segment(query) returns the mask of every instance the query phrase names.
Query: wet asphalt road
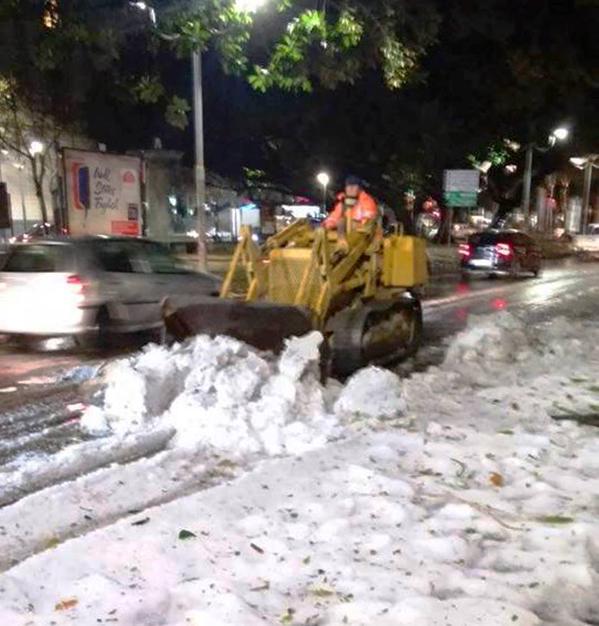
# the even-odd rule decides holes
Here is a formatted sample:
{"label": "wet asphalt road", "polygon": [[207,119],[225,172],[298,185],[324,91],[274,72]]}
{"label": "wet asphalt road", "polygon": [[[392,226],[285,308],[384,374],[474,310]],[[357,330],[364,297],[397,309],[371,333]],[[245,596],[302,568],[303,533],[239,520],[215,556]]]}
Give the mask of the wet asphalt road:
{"label": "wet asphalt road", "polygon": [[[434,345],[463,328],[471,315],[481,315],[504,309],[524,314],[533,322],[559,315],[578,317],[593,316],[599,307],[599,263],[579,263],[573,260],[549,263],[540,278],[502,279],[474,279],[465,284],[456,277],[448,277],[435,281],[427,290],[424,306],[425,316],[425,345]],[[91,351],[84,352],[76,350],[68,341],[58,345],[39,346],[35,349],[22,348],[0,337],[0,412],[4,404],[4,400],[13,393],[9,390],[15,386],[24,400],[30,389],[51,381],[60,373],[81,365],[98,363],[141,346],[143,342],[139,337],[132,345],[127,345],[123,350],[106,353]]]}
{"label": "wet asphalt road", "polygon": [[[81,438],[77,422],[87,390],[82,389],[76,381],[62,380],[62,375],[77,366],[97,365],[141,346],[140,340],[118,351],[109,353],[77,351],[67,343],[60,350],[50,344],[45,351],[22,349],[0,338],[0,472],[16,456],[33,452],[53,452]],[[568,260],[548,264],[541,278],[503,279],[493,280],[479,279],[464,283],[453,276],[437,281],[428,288],[424,305],[425,319],[425,346],[416,362],[416,368],[421,369],[442,358],[444,341],[464,327],[472,315],[483,315],[502,310],[508,310],[524,316],[532,325],[560,315],[572,318],[594,318],[599,313],[599,265]]]}

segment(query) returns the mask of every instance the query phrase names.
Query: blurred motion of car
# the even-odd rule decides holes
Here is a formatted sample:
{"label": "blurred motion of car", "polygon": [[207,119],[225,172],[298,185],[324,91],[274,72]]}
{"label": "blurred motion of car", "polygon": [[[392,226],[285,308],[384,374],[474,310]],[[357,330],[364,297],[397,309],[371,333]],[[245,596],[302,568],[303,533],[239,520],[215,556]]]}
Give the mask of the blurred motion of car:
{"label": "blurred motion of car", "polygon": [[47,222],[45,223],[41,222],[35,224],[24,233],[23,234],[11,237],[9,241],[11,244],[31,241],[39,239],[54,238],[67,235],[68,231],[53,224]]}
{"label": "blurred motion of car", "polygon": [[47,239],[13,245],[0,272],[0,333],[19,336],[57,336],[72,335],[82,338],[94,337],[101,342],[113,333],[127,333],[162,328],[161,305],[165,297],[178,306],[192,305],[197,298],[218,294],[220,280],[212,275],[192,272],[182,267],[176,258],[161,244],[141,239],[92,237],[79,239]]}
{"label": "blurred motion of car", "polygon": [[537,277],[541,273],[542,255],[540,249],[534,240],[528,235],[522,232],[514,230],[490,230],[470,236],[468,243],[459,244],[459,252],[461,260],[461,267],[464,277],[474,274],[484,274],[489,276],[506,275],[517,277],[525,273],[529,273]]}

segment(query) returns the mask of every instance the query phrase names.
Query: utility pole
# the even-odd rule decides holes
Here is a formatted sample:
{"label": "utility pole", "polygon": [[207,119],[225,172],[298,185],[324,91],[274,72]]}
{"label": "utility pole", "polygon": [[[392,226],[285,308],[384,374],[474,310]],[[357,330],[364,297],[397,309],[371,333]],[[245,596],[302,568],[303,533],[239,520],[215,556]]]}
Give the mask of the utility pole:
{"label": "utility pole", "polygon": [[23,182],[23,170],[25,166],[21,162],[15,165],[19,173],[19,185],[21,204],[23,224],[23,233],[27,232],[27,218],[25,196]]}
{"label": "utility pole", "polygon": [[330,177],[328,173],[324,172],[320,172],[316,178],[318,182],[323,188],[323,196],[322,213],[325,214],[327,213],[327,197],[328,187],[330,183]]}
{"label": "utility pole", "polygon": [[530,223],[530,208],[532,185],[532,172],[533,166],[534,144],[530,144],[527,148],[526,155],[526,160],[524,178],[524,184],[522,204],[522,210],[524,217],[524,222],[528,227]]}
{"label": "utility pole", "polygon": [[594,165],[593,160],[589,159],[585,165],[584,174],[583,196],[582,203],[582,234],[586,236],[589,220],[589,214],[593,169]]}
{"label": "utility pole", "polygon": [[530,204],[532,188],[533,160],[535,150],[544,153],[548,151],[555,146],[558,141],[565,141],[569,135],[569,130],[563,127],[559,127],[554,130],[549,137],[548,144],[546,147],[539,146],[533,142],[526,146],[526,161],[523,184],[522,210],[526,225],[530,227]]}
{"label": "utility pole", "polygon": [[206,178],[204,144],[203,96],[202,71],[202,62],[201,51],[195,49],[192,54],[193,96],[194,124],[195,150],[195,163],[194,167],[195,183],[196,214],[198,238],[198,259],[199,269],[205,271],[207,267],[206,234],[205,221],[206,187]]}
{"label": "utility pole", "polygon": [[[206,270],[207,264],[205,215],[206,195],[206,176],[204,150],[203,92],[202,77],[202,50],[194,50],[192,54],[193,100],[195,151],[194,176],[195,181],[196,219],[196,224],[198,235],[198,264],[200,270]],[[157,27],[157,17],[155,9],[143,0],[129,0],[130,5],[142,11],[147,12],[154,27]],[[238,10],[248,13],[252,13],[260,8],[265,0],[236,0],[236,6]],[[164,37],[172,41],[180,37],[174,35],[172,38]]]}
{"label": "utility pole", "polygon": [[586,235],[589,220],[588,219],[591,200],[591,195],[593,171],[594,168],[599,168],[599,154],[591,154],[584,157],[574,157],[569,160],[576,168],[584,171],[583,195],[582,204],[581,226],[582,234]]}

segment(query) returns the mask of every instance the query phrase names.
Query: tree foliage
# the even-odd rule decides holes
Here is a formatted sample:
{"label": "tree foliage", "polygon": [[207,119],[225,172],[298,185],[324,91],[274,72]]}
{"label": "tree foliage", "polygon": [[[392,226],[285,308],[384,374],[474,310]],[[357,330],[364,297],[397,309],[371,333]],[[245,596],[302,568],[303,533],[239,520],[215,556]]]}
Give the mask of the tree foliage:
{"label": "tree foliage", "polygon": [[[586,139],[570,149],[593,151],[599,141],[596,106],[599,77],[597,66],[597,0],[530,1],[480,0],[268,0],[256,14],[241,10],[235,0],[145,0],[156,10],[156,26],[147,13],[123,0],[58,0],[57,18],[50,29],[44,21],[46,0],[5,0],[0,5],[0,76],[11,79],[16,96],[29,108],[67,124],[82,120],[92,135],[126,137],[130,146],[166,132],[162,121],[181,129],[187,124],[189,109],[189,55],[192,50],[206,51],[208,65],[217,57],[225,72],[240,79],[224,77],[210,65],[206,70],[207,149],[216,167],[225,162],[240,171],[242,165],[267,170],[282,181],[293,184],[312,176],[316,167],[329,167],[339,173],[354,169],[375,182],[389,197],[396,197],[404,186],[437,186],[442,168],[467,165],[467,154],[481,160],[498,157],[503,138],[541,142],[554,124],[571,123],[574,136]],[[254,92],[248,92],[241,82],[248,80]]]}
{"label": "tree foliage", "polygon": [[[0,79],[0,149],[11,154],[18,159],[20,165],[27,165],[35,190],[39,205],[43,223],[48,222],[48,212],[44,192],[44,185],[51,167],[54,147],[65,130],[57,121],[40,111],[30,107],[28,103],[20,98],[17,87],[13,79]],[[35,146],[38,150],[33,150],[31,146]],[[36,147],[33,142],[38,142]]]}
{"label": "tree foliage", "polygon": [[354,83],[369,69],[380,66],[388,86],[393,89],[403,86],[411,77],[426,49],[436,40],[440,16],[432,0],[323,0],[319,2],[300,0],[272,0],[255,16],[239,8],[235,0],[210,0],[204,3],[191,3],[187,11],[178,4],[165,12],[175,14],[167,22],[168,38],[175,40],[179,50],[204,49],[212,45],[219,51],[227,70],[245,74],[254,88],[262,92],[274,87],[295,91],[311,91],[317,82],[331,88],[345,82]]}

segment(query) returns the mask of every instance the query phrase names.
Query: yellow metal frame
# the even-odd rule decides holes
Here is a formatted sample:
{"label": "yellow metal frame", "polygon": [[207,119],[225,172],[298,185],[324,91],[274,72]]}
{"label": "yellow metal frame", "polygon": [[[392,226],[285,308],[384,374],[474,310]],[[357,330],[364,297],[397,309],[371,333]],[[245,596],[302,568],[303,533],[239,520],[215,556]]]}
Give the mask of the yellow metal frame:
{"label": "yellow metal frame", "polygon": [[266,275],[263,256],[261,249],[256,245],[252,238],[251,227],[242,226],[241,238],[237,246],[225,279],[222,286],[220,294],[220,298],[230,298],[233,294],[233,287],[234,281],[240,266],[244,268],[247,285],[247,290],[245,296],[245,300],[249,302],[257,299],[263,297],[265,290],[265,283]]}
{"label": "yellow metal frame", "polygon": [[[311,250],[310,261],[303,272],[293,305],[311,310],[315,327],[323,328],[335,310],[335,299],[353,292],[360,301],[375,298],[388,298],[404,289],[385,289],[382,281],[384,240],[376,222],[347,232],[347,252],[342,254],[337,246],[337,234],[329,232],[322,228],[314,230],[306,220],[300,220],[267,241],[261,249],[252,239],[251,228],[244,227],[221,291],[221,298],[242,297],[245,301],[268,300],[269,288],[277,289],[277,284],[269,285],[269,263],[281,260],[287,250]],[[235,279],[243,267],[246,284],[244,293],[235,294],[233,288]]]}

